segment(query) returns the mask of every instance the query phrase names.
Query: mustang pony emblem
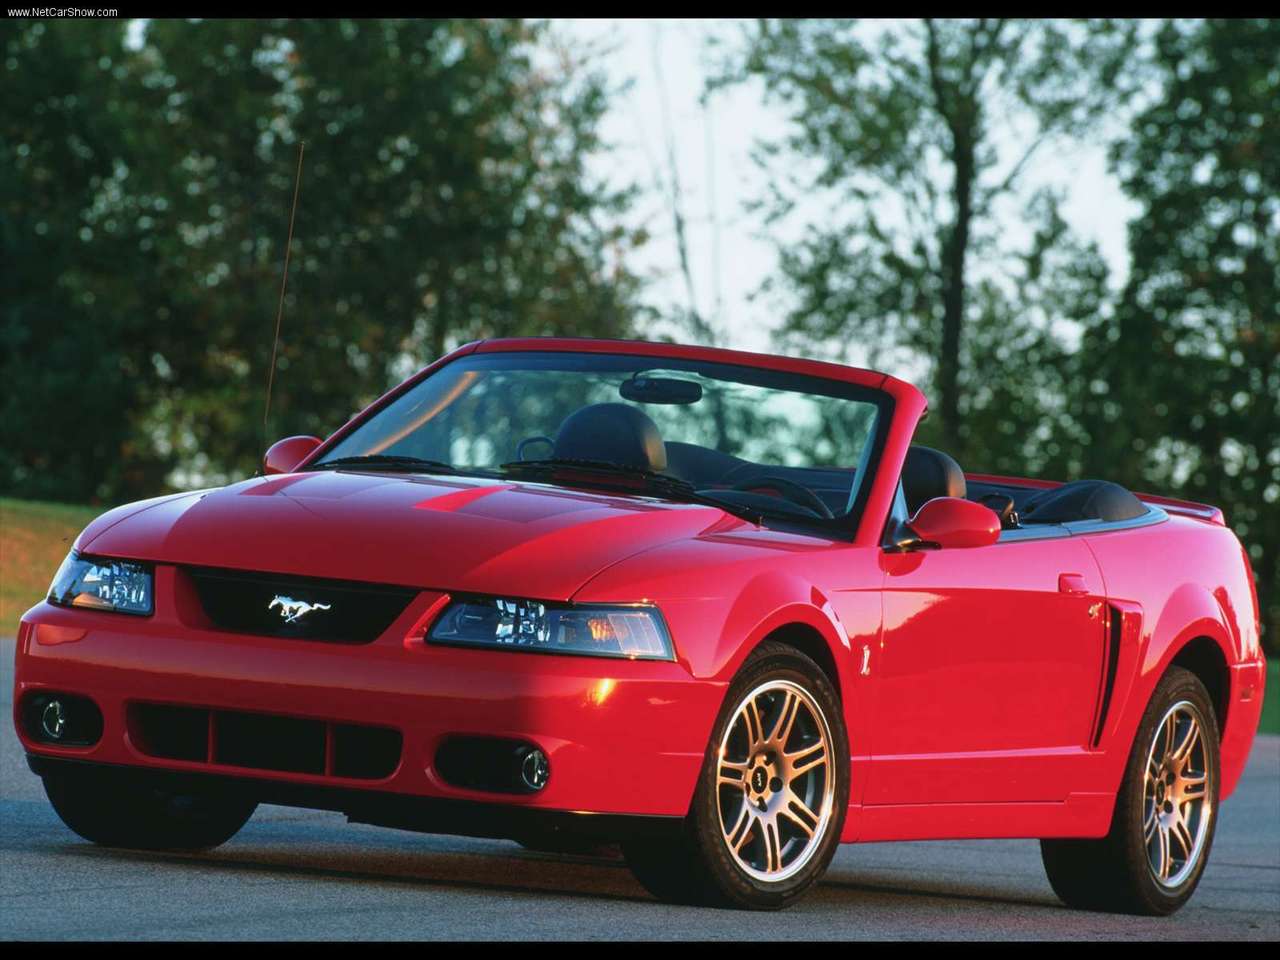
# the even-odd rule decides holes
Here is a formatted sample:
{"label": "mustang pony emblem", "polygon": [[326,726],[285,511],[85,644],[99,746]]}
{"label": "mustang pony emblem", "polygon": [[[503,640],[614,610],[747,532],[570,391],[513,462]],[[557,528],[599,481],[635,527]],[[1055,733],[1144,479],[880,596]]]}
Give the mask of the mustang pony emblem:
{"label": "mustang pony emblem", "polygon": [[287,596],[275,595],[268,606],[268,610],[279,606],[281,615],[287,623],[292,623],[314,610],[327,610],[331,609],[330,605],[318,603],[314,604],[305,601],[297,600]]}

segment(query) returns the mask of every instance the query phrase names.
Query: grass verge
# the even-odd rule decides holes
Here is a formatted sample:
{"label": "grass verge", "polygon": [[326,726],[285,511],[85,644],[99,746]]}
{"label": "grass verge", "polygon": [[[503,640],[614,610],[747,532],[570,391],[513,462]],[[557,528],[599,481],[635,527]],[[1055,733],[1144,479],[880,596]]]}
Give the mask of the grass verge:
{"label": "grass verge", "polygon": [[22,613],[43,597],[53,576],[77,535],[93,518],[104,512],[105,508],[0,498],[0,636],[14,636]]}

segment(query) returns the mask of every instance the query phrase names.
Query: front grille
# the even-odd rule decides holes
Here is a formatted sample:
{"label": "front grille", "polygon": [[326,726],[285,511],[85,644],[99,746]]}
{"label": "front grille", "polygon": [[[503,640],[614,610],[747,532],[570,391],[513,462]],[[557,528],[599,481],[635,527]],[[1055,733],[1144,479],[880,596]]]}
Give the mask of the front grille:
{"label": "front grille", "polygon": [[411,588],[275,574],[203,568],[184,568],[198,594],[206,616],[218,629],[267,636],[346,643],[369,643],[381,635],[409,604],[418,591]]}
{"label": "front grille", "polygon": [[157,758],[267,770],[369,780],[385,779],[399,766],[402,750],[402,734],[396,729],[284,716],[153,703],[132,703],[126,713],[131,743],[142,753]]}

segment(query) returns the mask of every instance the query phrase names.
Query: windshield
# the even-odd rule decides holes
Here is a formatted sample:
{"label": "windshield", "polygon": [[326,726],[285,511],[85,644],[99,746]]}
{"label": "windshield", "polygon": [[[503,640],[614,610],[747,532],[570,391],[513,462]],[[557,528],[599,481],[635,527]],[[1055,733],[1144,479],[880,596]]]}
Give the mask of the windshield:
{"label": "windshield", "polygon": [[[885,394],[837,381],[699,361],[591,353],[511,352],[467,355],[410,388],[346,436],[309,468],[355,465],[364,458],[369,469],[404,468],[490,476],[518,474],[523,468],[585,465],[664,480],[672,478],[692,490],[713,492],[723,500],[827,521],[852,515],[884,420]],[[582,477],[544,469],[537,481],[581,486]],[[663,483],[645,495],[666,496],[673,487]]]}

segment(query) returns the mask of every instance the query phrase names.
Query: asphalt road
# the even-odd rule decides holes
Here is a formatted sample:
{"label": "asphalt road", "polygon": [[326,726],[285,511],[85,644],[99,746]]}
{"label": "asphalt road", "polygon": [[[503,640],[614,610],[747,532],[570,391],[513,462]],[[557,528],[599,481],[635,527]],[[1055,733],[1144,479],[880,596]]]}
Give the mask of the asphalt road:
{"label": "asphalt road", "polygon": [[841,847],[824,881],[802,903],[778,915],[673,907],[653,902],[617,860],[532,854],[509,842],[421,835],[348,824],[341,815],[263,805],[236,838],[210,854],[180,855],[104,849],[82,841],[59,822],[26,764],[11,723],[13,641],[0,642],[0,939],[875,939],[1280,939],[1280,736],[1259,737],[1242,785],[1223,808],[1210,863],[1193,900],[1174,917],[1157,919],[1071,911],[1058,904],[1043,874],[1036,841],[983,841],[854,845]]}

